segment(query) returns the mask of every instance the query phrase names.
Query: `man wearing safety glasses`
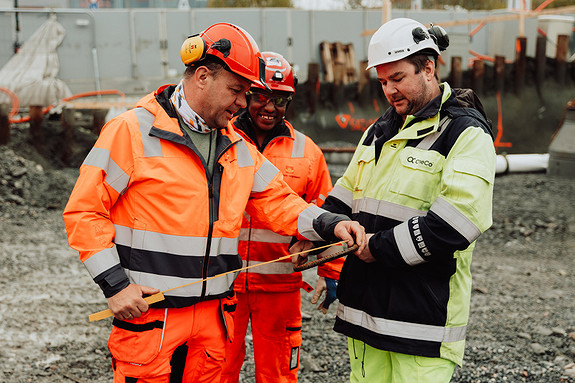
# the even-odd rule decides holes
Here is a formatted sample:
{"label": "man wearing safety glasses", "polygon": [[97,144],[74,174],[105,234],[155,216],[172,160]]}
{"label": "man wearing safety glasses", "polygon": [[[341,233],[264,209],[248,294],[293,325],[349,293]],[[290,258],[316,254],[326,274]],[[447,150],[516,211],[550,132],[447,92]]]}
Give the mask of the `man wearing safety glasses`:
{"label": "man wearing safety glasses", "polygon": [[[221,383],[237,382],[246,353],[245,338],[249,322],[251,322],[254,352],[256,381],[296,382],[302,338],[301,331],[302,322],[300,289],[313,290],[303,279],[300,272],[294,272],[291,259],[247,269],[240,273],[234,284],[238,301],[234,315],[235,333],[233,342],[227,346],[226,360]],[[288,185],[307,202],[321,205],[332,187],[331,180],[323,153],[310,138],[295,130],[285,118],[286,111],[295,91],[295,79],[292,67],[281,55],[271,52],[261,52],[266,64],[266,80],[269,90],[254,83],[247,95],[247,107],[232,122],[235,129],[245,140],[254,144],[265,157],[279,169]],[[291,237],[283,236],[265,229],[265,223],[260,218],[244,214],[240,236],[239,252],[242,257],[244,267],[260,264],[289,254],[288,248]],[[327,286],[334,287],[343,263],[341,259],[323,264],[318,270],[319,277],[312,303],[316,303]],[[317,307],[326,311],[330,302],[327,298]]]}

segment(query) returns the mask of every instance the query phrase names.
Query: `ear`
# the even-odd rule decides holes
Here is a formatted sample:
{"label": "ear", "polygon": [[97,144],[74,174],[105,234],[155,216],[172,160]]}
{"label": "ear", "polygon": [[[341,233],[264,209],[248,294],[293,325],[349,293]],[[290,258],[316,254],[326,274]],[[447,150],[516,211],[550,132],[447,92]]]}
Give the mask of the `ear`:
{"label": "ear", "polygon": [[436,68],[434,63],[433,60],[427,60],[424,68],[425,76],[428,80],[430,80],[434,79],[435,75]]}
{"label": "ear", "polygon": [[205,66],[199,66],[194,73],[194,78],[196,82],[198,87],[203,88],[207,83],[209,78],[210,70]]}

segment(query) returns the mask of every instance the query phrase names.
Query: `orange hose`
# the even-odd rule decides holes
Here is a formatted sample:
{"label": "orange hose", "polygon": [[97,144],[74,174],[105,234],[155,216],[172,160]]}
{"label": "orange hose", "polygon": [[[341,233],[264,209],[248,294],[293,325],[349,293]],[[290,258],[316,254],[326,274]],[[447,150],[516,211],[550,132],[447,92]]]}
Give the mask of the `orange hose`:
{"label": "orange hose", "polygon": [[1,91],[7,94],[10,99],[11,103],[11,110],[9,114],[9,118],[13,116],[18,113],[19,107],[19,101],[16,94],[14,93],[10,90],[6,88],[0,87],[0,91]]}
{"label": "orange hose", "polygon": [[[99,91],[92,91],[80,93],[62,99],[61,102],[66,102],[74,100],[79,98],[95,96],[100,95],[120,95],[123,103],[125,99],[125,93],[118,90],[101,90]],[[12,123],[20,123],[27,122],[31,119],[29,116],[18,119],[10,119],[9,122]],[[19,102],[17,96],[12,92],[8,90],[8,93],[12,101],[12,97],[10,94],[14,95],[14,100],[12,102],[14,110],[14,103],[19,106]],[[48,113],[54,106],[54,104],[52,104],[43,109],[42,112],[44,114]],[[7,91],[7,89],[0,88],[0,90]],[[15,114],[11,113],[11,116]]]}
{"label": "orange hose", "polygon": [[534,12],[538,12],[542,10],[548,5],[554,1],[555,0],[546,0],[535,9]]}
{"label": "orange hose", "polygon": [[508,142],[501,142],[501,138],[503,134],[502,110],[501,94],[502,93],[498,92],[497,92],[496,96],[498,111],[498,119],[497,124],[498,130],[495,141],[494,140],[494,145],[496,148],[501,147],[512,147],[512,143]]}

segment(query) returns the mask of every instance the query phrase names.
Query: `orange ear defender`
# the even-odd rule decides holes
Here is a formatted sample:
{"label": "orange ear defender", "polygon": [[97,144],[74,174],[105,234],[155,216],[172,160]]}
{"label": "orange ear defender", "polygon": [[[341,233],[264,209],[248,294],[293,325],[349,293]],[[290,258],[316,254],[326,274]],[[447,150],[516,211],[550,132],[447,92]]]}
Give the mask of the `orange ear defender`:
{"label": "orange ear defender", "polygon": [[180,53],[182,61],[186,66],[194,62],[204,59],[206,55],[207,47],[205,40],[197,34],[187,38],[181,46]]}

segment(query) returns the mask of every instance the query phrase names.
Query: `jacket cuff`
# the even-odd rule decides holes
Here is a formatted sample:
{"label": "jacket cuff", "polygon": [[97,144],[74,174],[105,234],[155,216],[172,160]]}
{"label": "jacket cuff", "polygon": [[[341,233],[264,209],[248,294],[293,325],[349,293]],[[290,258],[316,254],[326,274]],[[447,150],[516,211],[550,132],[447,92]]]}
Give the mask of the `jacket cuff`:
{"label": "jacket cuff", "polygon": [[345,220],[350,220],[350,218],[345,215],[327,212],[322,214],[313,220],[313,227],[317,234],[323,239],[330,242],[335,242],[339,240],[334,233],[335,228],[338,223]]}
{"label": "jacket cuff", "polygon": [[116,294],[125,288],[130,284],[130,280],[121,266],[122,265],[117,265],[112,268],[104,272],[97,276],[94,280],[100,287],[103,292],[105,297],[109,298]]}

